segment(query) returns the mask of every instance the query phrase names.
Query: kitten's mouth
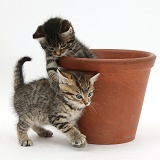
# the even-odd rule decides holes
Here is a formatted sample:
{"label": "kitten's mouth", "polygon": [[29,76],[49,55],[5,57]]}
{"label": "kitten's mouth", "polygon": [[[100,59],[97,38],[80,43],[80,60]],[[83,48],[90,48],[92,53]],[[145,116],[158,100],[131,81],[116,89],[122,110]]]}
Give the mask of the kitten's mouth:
{"label": "kitten's mouth", "polygon": [[88,104],[85,105],[88,106],[90,105],[90,101]]}
{"label": "kitten's mouth", "polygon": [[56,54],[52,53],[52,55],[58,58],[62,57],[66,55],[66,53],[60,53]]}
{"label": "kitten's mouth", "polygon": [[90,102],[86,104],[84,103],[82,104],[80,108],[84,108],[90,105]]}

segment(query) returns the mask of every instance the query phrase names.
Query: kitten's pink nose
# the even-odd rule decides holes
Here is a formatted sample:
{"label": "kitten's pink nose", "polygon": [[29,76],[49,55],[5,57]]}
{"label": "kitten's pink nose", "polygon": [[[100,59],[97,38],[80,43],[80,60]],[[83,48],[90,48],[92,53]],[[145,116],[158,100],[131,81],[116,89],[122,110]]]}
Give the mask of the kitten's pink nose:
{"label": "kitten's pink nose", "polygon": [[90,102],[89,102],[85,105],[88,106],[90,105]]}
{"label": "kitten's pink nose", "polygon": [[61,54],[60,49],[58,48],[56,48],[54,52],[57,56],[60,56]]}
{"label": "kitten's pink nose", "polygon": [[84,106],[88,106],[90,103],[84,100],[83,99],[83,103],[86,105]]}
{"label": "kitten's pink nose", "polygon": [[56,55],[60,56],[61,55],[60,51],[56,51]]}

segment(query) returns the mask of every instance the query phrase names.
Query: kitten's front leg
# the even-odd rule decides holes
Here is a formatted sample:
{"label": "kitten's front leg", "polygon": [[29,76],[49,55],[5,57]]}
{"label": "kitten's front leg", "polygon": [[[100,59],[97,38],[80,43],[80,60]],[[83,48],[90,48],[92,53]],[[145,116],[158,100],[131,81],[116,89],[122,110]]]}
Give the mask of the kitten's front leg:
{"label": "kitten's front leg", "polygon": [[55,93],[57,92],[58,88],[58,82],[59,80],[57,74],[57,68],[58,70],[57,60],[56,62],[57,58],[52,56],[53,55],[47,54],[46,55],[46,67],[49,78],[49,80],[48,78],[51,87]]}
{"label": "kitten's front leg", "polygon": [[73,146],[77,147],[78,148],[82,148],[86,146],[87,145],[86,136],[80,133],[81,134],[73,135],[75,136],[72,135],[71,141]]}
{"label": "kitten's front leg", "polygon": [[87,142],[86,141],[86,136],[80,133],[80,132],[77,128],[67,121],[64,121],[64,118],[63,121],[59,121],[61,120],[59,119],[58,117],[56,121],[56,118],[52,121],[52,125],[59,129],[60,130],[69,137],[72,143],[72,145],[78,148],[82,148],[86,146]]}
{"label": "kitten's front leg", "polygon": [[73,146],[80,148],[81,148],[85,147],[87,143],[86,140],[86,136],[80,133],[80,131],[74,126],[68,122],[63,122],[65,123],[62,123],[58,125],[57,124],[57,128],[67,135],[71,140]]}

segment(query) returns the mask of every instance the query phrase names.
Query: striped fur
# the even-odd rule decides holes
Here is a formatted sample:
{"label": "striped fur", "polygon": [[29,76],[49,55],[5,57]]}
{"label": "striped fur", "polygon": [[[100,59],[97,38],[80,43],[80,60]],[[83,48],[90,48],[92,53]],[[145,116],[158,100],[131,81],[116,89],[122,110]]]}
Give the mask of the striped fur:
{"label": "striped fur", "polygon": [[82,134],[80,132],[76,127],[76,123],[82,113],[84,108],[90,104],[93,95],[94,89],[93,83],[97,79],[98,75],[92,76],[86,75],[83,73],[78,71],[74,72],[65,70],[60,70],[62,71],[57,70],[56,79],[59,83],[58,88],[58,92],[55,92],[50,86],[49,80],[44,78],[25,84],[24,83],[22,72],[22,66],[24,62],[30,60],[29,56],[24,58],[20,59],[17,64],[15,68],[15,79],[14,83],[15,88],[14,99],[14,107],[19,117],[17,125],[17,130],[19,142],[21,146],[29,146],[34,145],[32,141],[29,137],[27,133],[28,129],[31,128],[41,137],[51,137],[53,133],[50,131],[42,127],[41,125],[50,124],[58,129],[68,136],[71,141],[72,145],[76,147],[84,147],[86,144],[86,137]]}
{"label": "striped fur", "polygon": [[15,90],[24,84],[24,81],[22,73],[22,68],[23,64],[27,61],[31,61],[31,58],[29,57],[23,57],[23,58],[19,60],[15,68],[14,75],[14,90]]}
{"label": "striped fur", "polygon": [[49,78],[49,81],[52,88],[56,93],[57,89],[58,81],[56,74],[56,70],[59,68],[58,67],[56,60],[60,57],[65,56],[77,57],[90,58],[95,58],[95,55],[90,51],[88,47],[87,47],[82,43],[75,37],[75,33],[73,27],[69,21],[56,17],[57,18],[52,18],[47,21],[42,25],[38,27],[36,31],[33,35],[33,39],[38,39],[40,43],[46,54],[46,67]]}
{"label": "striped fur", "polygon": [[48,78],[50,85],[53,90],[53,91],[57,92],[58,86],[58,80],[57,71],[58,67],[57,62],[56,63],[57,58],[55,58],[50,54],[46,53],[46,68],[48,75],[49,78]]}
{"label": "striped fur", "polygon": [[87,47],[82,43],[75,37],[75,33],[73,27],[69,21],[61,18],[55,17],[57,18],[52,18],[47,21],[42,25],[38,27],[36,31],[33,35],[34,40],[35,39],[38,39],[42,47],[45,51],[45,52],[50,54],[58,58],[64,56],[78,57],[85,58],[96,58],[96,56],[90,51],[88,47]]}

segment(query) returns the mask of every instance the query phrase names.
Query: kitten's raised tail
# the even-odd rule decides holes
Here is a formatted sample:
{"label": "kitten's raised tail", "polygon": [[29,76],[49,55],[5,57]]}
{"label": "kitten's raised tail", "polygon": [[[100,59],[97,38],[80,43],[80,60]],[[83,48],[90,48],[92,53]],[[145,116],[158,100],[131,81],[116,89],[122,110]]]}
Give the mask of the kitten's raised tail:
{"label": "kitten's raised tail", "polygon": [[23,64],[27,61],[31,61],[31,58],[29,57],[24,57],[20,59],[19,59],[15,67],[14,76],[14,90],[15,90],[24,84],[23,70],[22,67],[23,69]]}

